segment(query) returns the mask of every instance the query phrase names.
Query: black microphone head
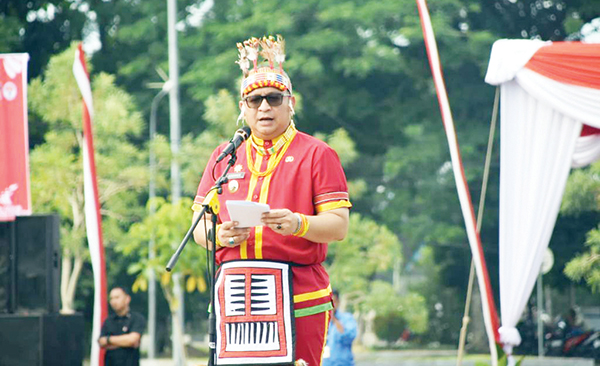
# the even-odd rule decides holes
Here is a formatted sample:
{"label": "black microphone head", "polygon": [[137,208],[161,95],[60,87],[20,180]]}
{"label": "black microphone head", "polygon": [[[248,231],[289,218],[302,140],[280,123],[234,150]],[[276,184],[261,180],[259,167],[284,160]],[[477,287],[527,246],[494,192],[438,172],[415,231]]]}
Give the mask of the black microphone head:
{"label": "black microphone head", "polygon": [[245,126],[236,131],[233,137],[224,149],[222,150],[220,154],[216,159],[216,163],[217,163],[224,159],[227,155],[234,154],[235,152],[242,143],[248,139],[251,134],[251,127]]}
{"label": "black microphone head", "polygon": [[248,139],[250,136],[252,132],[250,127],[248,126],[243,126],[243,127],[237,130],[236,132],[240,133],[240,134],[243,138],[244,141]]}

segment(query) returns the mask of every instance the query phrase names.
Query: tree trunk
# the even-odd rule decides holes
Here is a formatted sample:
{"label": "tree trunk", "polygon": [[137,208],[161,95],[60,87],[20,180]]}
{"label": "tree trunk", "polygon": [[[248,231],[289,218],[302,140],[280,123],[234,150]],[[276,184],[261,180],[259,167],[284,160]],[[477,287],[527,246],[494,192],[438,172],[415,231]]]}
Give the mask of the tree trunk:
{"label": "tree trunk", "polygon": [[172,320],[172,353],[173,361],[176,362],[176,356],[177,354],[181,355],[181,365],[185,365],[187,362],[187,356],[185,346],[183,342],[183,330],[180,325],[180,320],[177,311],[179,307],[178,299],[174,296],[173,291],[174,284],[172,280],[166,285],[164,285],[161,280],[161,287],[164,295],[167,300],[171,314]]}
{"label": "tree trunk", "polygon": [[77,283],[83,266],[84,260],[79,256],[73,257],[68,251],[63,254],[61,274],[61,300],[62,306],[60,312],[64,314],[72,314],[75,312],[74,305],[74,301]]}
{"label": "tree trunk", "polygon": [[[62,259],[61,280],[60,284],[61,298],[61,308],[60,312],[64,314],[72,314],[75,312],[74,303],[75,294],[78,281],[84,262],[82,254],[74,254],[68,249],[63,248]],[[75,231],[84,230],[83,197],[83,187],[80,186],[72,192],[68,199],[71,206],[71,211],[73,215],[73,225],[70,230]],[[81,147],[81,135],[78,138]]]}
{"label": "tree trunk", "polygon": [[61,295],[61,304],[62,304],[60,312],[64,314],[68,314],[73,313],[72,301],[67,299],[68,287],[68,281],[72,266],[71,257],[69,252],[65,250],[62,256],[61,275],[60,289]]}

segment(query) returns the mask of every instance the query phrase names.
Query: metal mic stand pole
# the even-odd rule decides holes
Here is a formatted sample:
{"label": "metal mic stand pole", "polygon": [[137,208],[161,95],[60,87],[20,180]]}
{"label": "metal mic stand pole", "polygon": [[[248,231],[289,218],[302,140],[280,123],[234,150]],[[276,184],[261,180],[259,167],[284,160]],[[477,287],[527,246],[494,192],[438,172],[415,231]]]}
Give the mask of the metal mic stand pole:
{"label": "metal mic stand pole", "polygon": [[208,366],[212,366],[216,365],[216,329],[215,300],[216,253],[216,229],[217,215],[220,210],[220,206],[217,195],[222,193],[222,185],[228,181],[227,174],[230,168],[235,164],[237,157],[234,150],[231,155],[226,167],[221,176],[215,183],[205,198],[202,204],[202,210],[186,234],[176,251],[172,256],[165,269],[169,272],[173,269],[180,255],[201,219],[204,217],[207,212],[211,214],[212,229],[210,234],[213,245],[213,250],[209,251],[210,263],[207,263],[208,270],[210,278],[211,310],[209,317],[209,359]]}
{"label": "metal mic stand pole", "polygon": [[209,336],[209,353],[208,366],[212,366],[216,365],[216,324],[215,289],[216,267],[216,230],[217,218],[216,214],[211,215],[212,228],[211,235],[212,237],[213,249],[210,253],[210,260],[212,264],[208,265],[210,280],[210,306],[208,330]]}

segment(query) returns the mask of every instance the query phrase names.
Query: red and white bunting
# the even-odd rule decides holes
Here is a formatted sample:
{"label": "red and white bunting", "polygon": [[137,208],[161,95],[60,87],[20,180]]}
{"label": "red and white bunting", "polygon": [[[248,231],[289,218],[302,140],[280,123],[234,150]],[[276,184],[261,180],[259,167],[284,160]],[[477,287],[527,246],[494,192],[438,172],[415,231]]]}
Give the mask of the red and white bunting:
{"label": "red and white bunting", "polygon": [[497,356],[496,345],[499,341],[498,326],[499,322],[482,247],[480,237],[477,229],[474,211],[465,175],[447,94],[444,81],[435,38],[426,2],[425,0],[417,0],[426,47],[436,89],[442,117],[449,145],[453,170],[457,188],[460,204],[464,219],[468,238],[476,270],[481,297],[485,326],[488,337],[492,359],[492,365],[497,365]]}
{"label": "red and white bunting", "polygon": [[73,72],[83,98],[83,152],[85,215],[87,236],[94,277],[94,306],[90,364],[92,366],[104,365],[104,350],[100,349],[97,341],[99,337],[102,324],[106,318],[108,313],[107,302],[107,290],[105,264],[99,198],[97,183],[92,128],[93,107],[91,86],[87,70],[84,52],[81,43],[76,51]]}
{"label": "red and white bunting", "polygon": [[31,203],[29,169],[29,153],[27,107],[27,67],[29,55],[25,53],[19,54],[0,54],[0,221],[13,221],[18,216],[31,215]]}

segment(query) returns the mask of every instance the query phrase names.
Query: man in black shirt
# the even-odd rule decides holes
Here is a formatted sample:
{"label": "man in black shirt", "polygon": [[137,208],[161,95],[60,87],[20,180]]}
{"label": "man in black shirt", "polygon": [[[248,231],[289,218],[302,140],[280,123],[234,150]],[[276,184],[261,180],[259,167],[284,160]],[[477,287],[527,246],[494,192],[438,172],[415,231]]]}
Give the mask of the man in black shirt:
{"label": "man in black shirt", "polygon": [[121,287],[114,287],[110,293],[110,304],[115,314],[108,317],[103,324],[101,331],[101,335],[98,341],[100,347],[106,349],[105,366],[140,366],[140,354],[139,349],[141,336],[145,329],[146,321],[144,317],[140,314],[135,312],[131,312],[129,306],[131,298],[125,289]]}

